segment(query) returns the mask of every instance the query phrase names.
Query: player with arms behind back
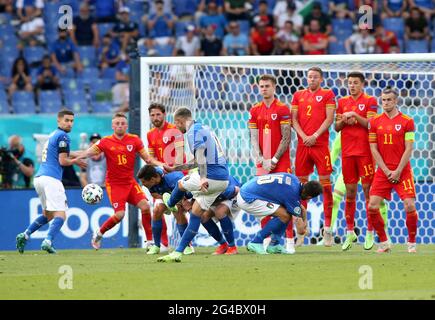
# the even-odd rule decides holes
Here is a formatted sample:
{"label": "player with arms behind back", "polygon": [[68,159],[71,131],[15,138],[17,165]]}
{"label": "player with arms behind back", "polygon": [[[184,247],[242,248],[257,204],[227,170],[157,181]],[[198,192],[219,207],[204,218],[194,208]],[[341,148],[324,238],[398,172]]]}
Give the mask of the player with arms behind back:
{"label": "player with arms behind back", "polygon": [[[374,164],[368,141],[368,121],[376,115],[377,111],[377,102],[375,98],[364,93],[363,89],[365,80],[364,74],[357,72],[350,72],[347,77],[349,91],[350,95],[339,99],[336,114],[335,130],[341,133],[342,157],[342,172],[346,190],[345,214],[347,229],[346,239],[342,247],[343,251],[349,250],[357,237],[354,231],[354,219],[356,208],[356,198],[358,182],[362,179],[362,186],[366,201],[366,209],[368,209],[369,192],[374,173]],[[367,213],[368,224],[366,238],[365,249],[371,249],[374,243],[373,228],[369,219],[369,214]]]}
{"label": "player with arms behind back", "polygon": [[42,163],[35,177],[34,182],[35,189],[41,202],[42,209],[42,214],[33,221],[27,228],[24,233],[18,234],[16,238],[16,246],[19,252],[23,254],[25,245],[30,235],[52,220],[53,221],[49,228],[48,234],[41,244],[41,249],[51,253],[57,253],[52,244],[53,239],[57,235],[64,223],[66,218],[67,200],[64,187],[62,183],[63,166],[69,166],[76,164],[82,168],[86,168],[86,163],[78,158],[80,152],[74,152],[69,150],[70,146],[70,140],[68,133],[72,130],[74,119],[74,112],[64,109],[58,112],[57,119],[58,129],[51,133],[49,139],[44,146],[42,154]]}
{"label": "player with arms behind back", "polygon": [[[330,159],[329,142],[329,128],[333,122],[334,118],[335,105],[335,95],[331,89],[324,89],[320,87],[323,80],[323,73],[321,69],[317,67],[311,67],[307,73],[308,88],[295,92],[292,102],[292,124],[298,135],[298,143],[296,152],[295,171],[296,175],[302,183],[308,181],[308,177],[313,171],[314,164],[316,166],[321,184],[323,188],[324,224],[324,246],[332,246],[333,240],[331,229],[332,206],[333,204],[330,176],[332,172],[332,167]],[[307,201],[303,200],[302,205],[307,209]]]}
{"label": "player with arms behind back", "polygon": [[397,107],[398,94],[396,90],[388,87],[383,90],[381,98],[382,102],[383,113],[372,119],[369,123],[369,141],[372,154],[378,166],[374,178],[370,191],[369,210],[373,226],[378,234],[380,242],[378,252],[388,252],[391,250],[384,227],[384,222],[379,212],[380,203],[384,199],[390,200],[392,188],[395,190],[403,202],[406,214],[406,224],[408,231],[408,253],[416,253],[416,240],[418,217],[416,210],[415,203],[416,194],[412,170],[410,163],[410,159],[412,152],[415,133],[415,128],[413,119],[399,111]]}
{"label": "player with arms behind back", "polygon": [[[255,162],[257,169],[257,175],[261,175],[280,172],[287,173],[291,173],[291,166],[289,149],[291,134],[291,115],[289,107],[277,99],[275,96],[277,80],[273,75],[266,74],[259,77],[258,84],[263,100],[253,106],[250,110],[250,118],[248,124]],[[293,223],[291,218],[286,232],[287,240],[287,249],[290,253],[294,253]],[[271,216],[266,216],[261,221],[262,228],[270,220]]]}
{"label": "player with arms behind back", "polygon": [[150,214],[150,209],[147,198],[140,186],[135,179],[134,170],[136,154],[138,154],[145,162],[157,165],[162,165],[161,163],[150,157],[145,149],[141,139],[136,135],[127,133],[128,126],[127,117],[122,113],[116,113],[112,119],[112,128],[114,132],[111,136],[104,137],[86,151],[84,156],[91,157],[102,152],[105,154],[107,163],[106,190],[110,201],[115,212],[113,216],[106,220],[99,230],[96,231],[92,239],[92,245],[97,251],[100,247],[102,238],[104,233],[111,229],[122,220],[125,214],[125,207],[127,202],[139,208],[143,214]]}

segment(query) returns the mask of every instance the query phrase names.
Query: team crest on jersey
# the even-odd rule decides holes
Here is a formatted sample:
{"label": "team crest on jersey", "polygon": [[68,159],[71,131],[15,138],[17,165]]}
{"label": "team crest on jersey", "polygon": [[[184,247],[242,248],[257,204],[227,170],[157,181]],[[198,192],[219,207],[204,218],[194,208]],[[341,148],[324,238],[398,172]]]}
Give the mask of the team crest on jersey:
{"label": "team crest on jersey", "polygon": [[296,207],[294,208],[294,212],[296,215],[300,215],[301,213],[301,208],[300,207]]}
{"label": "team crest on jersey", "polygon": [[363,104],[359,104],[358,107],[360,111],[363,111],[365,107],[365,105]]}
{"label": "team crest on jersey", "polygon": [[113,207],[116,209],[118,207],[118,203],[113,203]]}
{"label": "team crest on jersey", "polygon": [[271,114],[271,116],[272,120],[276,120],[277,118],[277,114]]}
{"label": "team crest on jersey", "polygon": [[316,101],[319,102],[324,98],[321,96],[316,96]]}
{"label": "team crest on jersey", "polygon": [[167,137],[163,137],[163,140],[164,144],[167,144],[169,140],[169,138]]}
{"label": "team crest on jersey", "polygon": [[133,145],[127,145],[126,147],[129,152],[131,152],[133,149]]}
{"label": "team crest on jersey", "polygon": [[401,125],[400,124],[396,124],[395,127],[396,131],[399,131],[401,129]]}
{"label": "team crest on jersey", "polygon": [[267,208],[272,209],[274,208],[274,204],[270,202],[269,202],[266,204]]}

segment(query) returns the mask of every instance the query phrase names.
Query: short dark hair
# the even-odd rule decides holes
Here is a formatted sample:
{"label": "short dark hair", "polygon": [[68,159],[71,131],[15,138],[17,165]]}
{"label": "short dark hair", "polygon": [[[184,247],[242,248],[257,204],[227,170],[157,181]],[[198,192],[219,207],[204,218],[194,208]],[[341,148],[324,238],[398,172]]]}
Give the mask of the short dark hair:
{"label": "short dark hair", "polygon": [[155,166],[151,165],[145,165],[138,171],[137,176],[138,179],[143,179],[147,181],[154,177],[158,176],[159,174],[156,169]]}
{"label": "short dark hair", "polygon": [[258,84],[261,80],[266,81],[270,81],[275,85],[277,84],[277,80],[276,77],[270,74],[265,74],[261,75],[258,79]]}
{"label": "short dark hair", "polygon": [[62,118],[66,115],[70,115],[74,116],[74,112],[65,108],[64,108],[60,110],[57,115],[58,118]]}
{"label": "short dark hair", "polygon": [[363,73],[356,71],[352,71],[354,72],[350,72],[347,76],[348,79],[352,77],[355,78],[359,78],[364,84],[365,80],[365,77]]}
{"label": "short dark hair", "polygon": [[191,118],[192,117],[192,113],[191,112],[188,108],[184,107],[179,107],[174,113],[174,118],[177,117],[187,118]]}
{"label": "short dark hair", "polygon": [[165,106],[163,104],[159,103],[151,103],[151,104],[148,109],[149,112],[151,112],[151,110],[155,109],[159,109],[162,113],[166,113]]}
{"label": "short dark hair", "polygon": [[303,184],[301,196],[302,201],[303,200],[307,199],[307,197],[311,197],[314,198],[321,194],[323,192],[323,188],[320,182],[314,180],[312,181],[308,181],[307,183]]}
{"label": "short dark hair", "polygon": [[313,66],[315,67],[310,67],[307,71],[307,73],[311,71],[314,71],[319,73],[322,78],[323,76],[323,72],[321,68],[319,67],[317,67]]}
{"label": "short dark hair", "polygon": [[113,119],[120,117],[127,119],[127,117],[124,113],[120,112],[117,112],[117,114],[116,112],[112,118]]}
{"label": "short dark hair", "polygon": [[396,99],[399,95],[398,91],[392,87],[391,86],[387,86],[384,90],[383,88],[382,94],[391,94],[391,93],[395,95],[396,97]]}

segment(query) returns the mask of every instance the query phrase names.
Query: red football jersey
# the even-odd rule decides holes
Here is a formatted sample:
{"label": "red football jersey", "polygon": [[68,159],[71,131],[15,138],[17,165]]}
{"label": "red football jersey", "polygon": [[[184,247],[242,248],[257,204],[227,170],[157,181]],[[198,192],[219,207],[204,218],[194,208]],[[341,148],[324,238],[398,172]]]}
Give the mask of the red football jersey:
{"label": "red football jersey", "polygon": [[104,137],[92,146],[99,152],[103,152],[106,158],[107,168],[106,181],[111,184],[131,184],[134,180],[134,171],[136,154],[145,148],[142,141],[137,135],[131,134],[126,134],[122,139],[118,139],[113,135]]}
{"label": "red football jersey", "polygon": [[[342,157],[355,156],[364,156],[371,155],[370,147],[368,141],[368,129],[362,126],[355,120],[355,125],[345,125],[342,130],[341,136],[342,152]],[[339,99],[336,114],[336,119],[341,119],[342,114],[348,112],[352,111],[365,118],[369,119],[375,116],[377,109],[377,100],[372,96],[362,93],[356,100],[351,96],[347,96]]]}
{"label": "red football jersey", "polygon": [[[369,143],[376,143],[380,154],[387,167],[391,170],[395,170],[399,164],[405,150],[405,134],[409,132],[414,132],[415,128],[413,119],[399,112],[400,113],[391,119],[384,113],[377,116],[370,120],[369,125]],[[410,164],[409,161],[405,168],[410,168]]]}
{"label": "red football jersey", "polygon": [[[258,103],[251,108],[250,113],[250,119],[247,126],[251,129],[259,129],[259,143],[260,149],[263,155],[264,159],[271,159],[277,150],[282,137],[281,128],[281,124],[291,124],[291,118],[289,107],[275,98],[270,107],[268,109],[263,101]],[[284,162],[288,162],[290,168],[290,156],[288,151],[281,156],[279,163]]]}
{"label": "red football jersey", "polygon": [[[316,91],[312,93],[309,89],[299,90],[294,94],[292,102],[292,110],[297,110],[297,119],[304,133],[309,136],[314,134],[320,127],[326,118],[326,109],[336,109],[335,95],[331,89],[326,89],[320,88]],[[316,141],[316,146],[329,144],[329,130],[327,130],[321,135],[320,135]],[[302,145],[303,143],[302,139],[298,135],[298,144]]]}
{"label": "red football jersey", "polygon": [[[166,122],[161,130],[157,128],[153,128],[147,133],[148,149],[149,154],[154,157],[160,162],[168,164],[169,166],[173,166],[175,162],[175,147],[184,147],[184,141],[183,134],[177,129],[175,125],[167,122]],[[184,161],[185,159],[184,155],[183,157]]]}

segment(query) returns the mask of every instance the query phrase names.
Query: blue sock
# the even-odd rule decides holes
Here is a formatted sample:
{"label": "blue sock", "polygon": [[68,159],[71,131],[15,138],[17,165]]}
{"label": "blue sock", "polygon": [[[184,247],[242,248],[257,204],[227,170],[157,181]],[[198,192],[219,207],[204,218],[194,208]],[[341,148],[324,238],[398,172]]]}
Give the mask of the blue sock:
{"label": "blue sock", "polygon": [[171,193],[171,196],[168,202],[168,205],[171,207],[175,206],[185,195],[185,192],[180,190],[177,182],[175,186],[175,187]]}
{"label": "blue sock", "polygon": [[223,238],[222,234],[219,229],[215,222],[214,223],[213,219],[210,219],[206,222],[201,224],[204,226],[204,227],[213,238],[220,244],[221,244],[225,243],[225,239]]}
{"label": "blue sock", "polygon": [[185,231],[187,227],[187,223],[185,224],[177,224],[177,229],[181,237],[183,236],[184,232]]}
{"label": "blue sock", "polygon": [[152,221],[152,231],[154,242],[155,245],[159,247],[160,247],[161,240],[162,224],[162,220],[158,220],[156,221]]}
{"label": "blue sock", "polygon": [[287,227],[288,224],[284,224],[282,228],[276,232],[273,232],[271,236],[271,240],[270,245],[274,246],[284,243],[280,240],[283,240],[283,236]]}
{"label": "blue sock", "polygon": [[234,232],[233,225],[231,219],[227,216],[220,220],[221,228],[226,240],[227,240],[229,246],[231,247],[235,245],[234,238]]}
{"label": "blue sock", "polygon": [[43,226],[48,223],[48,219],[44,215],[40,215],[28,226],[24,233],[28,236],[29,236]]}
{"label": "blue sock", "polygon": [[198,217],[192,214],[190,214],[190,219],[187,227],[181,239],[179,244],[176,249],[176,251],[182,253],[184,250],[189,244],[193,239],[198,232],[201,222],[200,217]]}
{"label": "blue sock", "polygon": [[64,223],[64,219],[63,219],[59,217],[55,217],[49,229],[48,235],[46,239],[52,241],[53,241],[54,238],[59,232]]}
{"label": "blue sock", "polygon": [[267,237],[272,233],[279,233],[282,229],[283,227],[285,231],[286,224],[282,222],[279,218],[273,218],[265,225],[263,229],[260,230],[257,234],[252,242],[255,243],[263,243],[263,240]]}

